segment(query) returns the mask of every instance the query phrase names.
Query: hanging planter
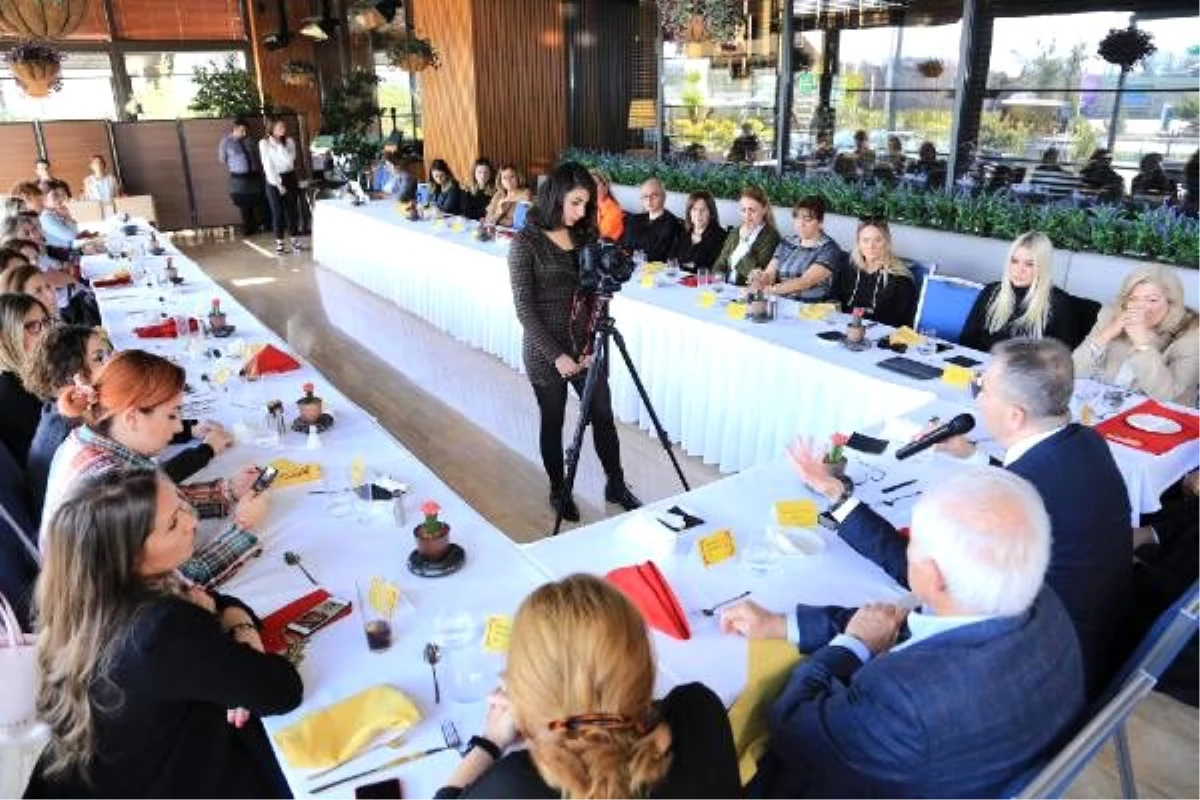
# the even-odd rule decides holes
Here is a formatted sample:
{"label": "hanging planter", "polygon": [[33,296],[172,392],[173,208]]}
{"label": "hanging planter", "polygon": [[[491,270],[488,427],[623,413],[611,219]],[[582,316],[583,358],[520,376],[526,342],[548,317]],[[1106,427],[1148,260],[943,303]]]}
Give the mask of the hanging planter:
{"label": "hanging planter", "polygon": [[721,43],[733,39],[739,23],[743,22],[743,3],[739,0],[656,0],[664,39],[676,42],[696,42],[709,40]]}
{"label": "hanging planter", "polygon": [[18,85],[29,97],[40,98],[45,97],[62,87],[61,70],[62,55],[50,45],[40,41],[29,41],[16,45],[5,55],[5,59]]}
{"label": "hanging planter", "polygon": [[282,65],[281,72],[281,78],[284,83],[290,86],[303,87],[311,87],[315,85],[316,79],[316,69],[314,65],[308,62],[289,60]]}
{"label": "hanging planter", "polygon": [[1123,72],[1127,72],[1144,59],[1156,52],[1157,48],[1153,43],[1153,35],[1132,25],[1124,29],[1112,29],[1099,44],[1098,55],[1108,63],[1118,66]]}
{"label": "hanging planter", "polygon": [[916,68],[921,75],[926,78],[933,79],[940,77],[944,71],[944,65],[942,61],[938,59],[928,59],[917,64]]}
{"label": "hanging planter", "polygon": [[419,72],[431,67],[437,70],[441,64],[440,57],[437,50],[428,39],[418,37],[412,33],[407,33],[392,40],[387,47],[387,55],[390,63],[394,66],[409,72]]}
{"label": "hanging planter", "polygon": [[0,0],[0,29],[31,39],[56,39],[65,37],[77,29],[87,15],[90,0]]}

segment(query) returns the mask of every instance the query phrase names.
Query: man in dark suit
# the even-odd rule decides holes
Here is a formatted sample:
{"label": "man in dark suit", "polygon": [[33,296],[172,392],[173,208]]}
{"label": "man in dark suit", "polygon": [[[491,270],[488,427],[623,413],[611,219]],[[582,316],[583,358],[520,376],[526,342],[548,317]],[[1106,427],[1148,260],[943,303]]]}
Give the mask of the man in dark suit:
{"label": "man in dark suit", "polygon": [[795,624],[790,636],[810,656],[795,669],[769,712],[769,745],[749,790],[752,797],[949,797],[1000,796],[1068,736],[1084,706],[1082,659],[1070,619],[1053,591],[1043,585],[1050,554],[1050,521],[1036,489],[1012,472],[990,467],[969,467],[929,490],[915,507],[907,561],[907,581],[921,606],[912,612],[888,604],[869,605],[854,611],[842,633],[835,636],[831,618],[844,616],[844,609],[800,606],[793,621],[771,615],[747,602],[722,614],[722,629],[753,637],[782,637]]}
{"label": "man in dark suit", "polygon": [[641,198],[646,212],[631,215],[627,217],[621,244],[630,250],[640,250],[644,252],[648,261],[666,261],[675,250],[676,242],[682,231],[681,222],[675,215],[664,207],[666,193],[662,183],[657,178],[652,178],[641,185]]}
{"label": "man in dark suit", "polygon": [[[1015,339],[997,344],[979,384],[977,407],[986,429],[1006,450],[1003,466],[1030,481],[1041,495],[1052,522],[1053,540],[1051,562],[1045,579],[1062,601],[1074,623],[1082,646],[1089,698],[1097,697],[1128,654],[1133,606],[1131,514],[1128,493],[1106,441],[1089,427],[1070,423],[1069,402],[1075,385],[1071,352],[1055,339]],[[839,480],[829,477],[812,454],[799,448],[792,453],[793,464],[807,483],[835,503],[829,512],[839,524],[838,533],[848,543],[903,584],[906,573],[905,541],[888,521],[852,497]],[[962,436],[939,446],[943,451],[970,461],[988,461]]]}

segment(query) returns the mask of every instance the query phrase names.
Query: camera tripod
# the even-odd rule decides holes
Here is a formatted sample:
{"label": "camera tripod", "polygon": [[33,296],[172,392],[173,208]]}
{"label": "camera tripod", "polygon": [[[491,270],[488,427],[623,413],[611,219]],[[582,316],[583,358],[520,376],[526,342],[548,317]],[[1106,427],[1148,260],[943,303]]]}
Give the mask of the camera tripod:
{"label": "camera tripod", "polygon": [[[574,485],[585,432],[591,421],[593,399],[597,383],[606,372],[609,361],[609,342],[614,340],[643,404],[648,412],[660,443],[671,462],[685,491],[691,490],[672,448],[670,440],[653,407],[644,385],[630,358],[624,339],[609,312],[609,304],[613,295],[609,292],[600,292],[595,297],[596,306],[592,315],[592,356],[580,402],[581,410],[570,445],[566,448],[566,468],[562,497],[570,497]],[[560,531],[563,518],[561,502],[557,511],[552,535],[557,535]]]}

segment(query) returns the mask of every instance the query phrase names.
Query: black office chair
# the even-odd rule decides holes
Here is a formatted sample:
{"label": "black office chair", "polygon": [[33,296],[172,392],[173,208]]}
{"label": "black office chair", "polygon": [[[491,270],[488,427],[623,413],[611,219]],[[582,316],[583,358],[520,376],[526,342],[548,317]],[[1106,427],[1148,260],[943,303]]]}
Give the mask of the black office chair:
{"label": "black office chair", "polygon": [[1101,303],[1092,299],[1073,295],[1069,295],[1071,305],[1078,322],[1078,334],[1075,341],[1063,342],[1073,350],[1080,345],[1094,326],[1101,308]]}
{"label": "black office chair", "polygon": [[40,557],[37,547],[37,530],[29,503],[28,486],[24,473],[4,445],[0,445],[0,590],[12,605],[20,623],[26,630],[30,630],[30,609],[34,583],[40,571]]}

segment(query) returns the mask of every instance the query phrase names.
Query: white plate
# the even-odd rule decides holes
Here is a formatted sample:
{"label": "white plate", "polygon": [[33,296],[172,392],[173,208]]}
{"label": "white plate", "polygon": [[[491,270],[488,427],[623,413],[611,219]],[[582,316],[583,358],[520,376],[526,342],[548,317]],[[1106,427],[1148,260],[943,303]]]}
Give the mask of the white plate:
{"label": "white plate", "polygon": [[1129,426],[1139,430],[1152,433],[1170,435],[1182,431],[1182,425],[1173,419],[1151,414],[1134,414],[1126,417],[1126,422]]}
{"label": "white plate", "polygon": [[804,528],[788,527],[772,525],[768,529],[782,555],[811,556],[817,555],[824,551],[827,542],[814,530]]}

